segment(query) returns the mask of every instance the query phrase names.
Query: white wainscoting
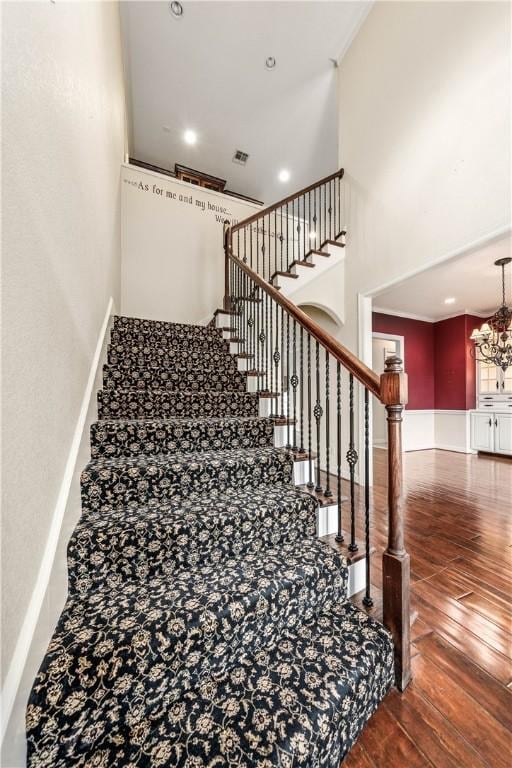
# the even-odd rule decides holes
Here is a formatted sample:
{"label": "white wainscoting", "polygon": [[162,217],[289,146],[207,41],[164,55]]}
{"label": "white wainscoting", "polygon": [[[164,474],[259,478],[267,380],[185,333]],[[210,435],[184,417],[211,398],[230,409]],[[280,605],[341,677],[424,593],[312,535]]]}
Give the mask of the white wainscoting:
{"label": "white wainscoting", "polygon": [[462,410],[449,410],[436,409],[432,410],[408,410],[404,411],[403,432],[403,451],[425,450],[434,448],[465,453],[472,452],[470,446],[470,412]]}

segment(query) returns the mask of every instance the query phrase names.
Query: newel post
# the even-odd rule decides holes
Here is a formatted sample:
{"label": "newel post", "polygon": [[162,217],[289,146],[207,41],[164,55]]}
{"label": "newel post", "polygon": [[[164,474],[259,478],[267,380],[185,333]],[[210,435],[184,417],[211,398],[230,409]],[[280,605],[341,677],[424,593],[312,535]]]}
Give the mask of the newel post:
{"label": "newel post", "polygon": [[229,247],[230,249],[231,232],[229,220],[225,219],[223,223],[223,243],[225,258],[225,283],[223,304],[223,308],[227,311],[231,310],[230,288],[229,283]]}
{"label": "newel post", "polygon": [[386,360],[384,372],[381,376],[381,397],[387,412],[388,438],[388,546],[383,556],[383,617],[385,626],[391,631],[394,640],[395,658],[395,682],[397,687],[401,692],[405,689],[411,678],[410,643],[410,559],[404,544],[403,486],[402,457],[402,416],[404,407],[408,399],[408,387],[407,376],[403,371],[402,360],[395,355]]}

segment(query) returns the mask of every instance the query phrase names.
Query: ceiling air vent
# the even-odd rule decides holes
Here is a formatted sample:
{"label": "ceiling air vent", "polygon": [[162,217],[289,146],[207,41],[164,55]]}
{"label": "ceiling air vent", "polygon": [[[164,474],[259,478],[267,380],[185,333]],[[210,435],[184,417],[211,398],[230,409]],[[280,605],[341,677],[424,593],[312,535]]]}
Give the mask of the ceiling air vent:
{"label": "ceiling air vent", "polygon": [[245,165],[246,164],[249,157],[248,153],[244,152],[240,150],[236,150],[233,157],[233,162],[241,165]]}

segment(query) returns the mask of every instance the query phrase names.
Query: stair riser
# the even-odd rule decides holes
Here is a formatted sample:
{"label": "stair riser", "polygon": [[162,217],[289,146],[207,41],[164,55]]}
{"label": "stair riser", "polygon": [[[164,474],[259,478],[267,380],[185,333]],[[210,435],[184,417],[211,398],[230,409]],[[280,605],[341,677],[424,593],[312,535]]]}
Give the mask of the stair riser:
{"label": "stair riser", "polygon": [[154,353],[161,354],[172,354],[176,351],[203,353],[201,352],[214,352],[220,354],[225,354],[229,353],[229,341],[223,339],[219,336],[215,341],[206,341],[202,339],[167,339],[163,341],[149,337],[131,337],[126,333],[119,341],[111,337],[110,343],[112,348],[117,350],[148,354]]}
{"label": "stair riser", "polygon": [[201,343],[217,343],[222,337],[222,332],[216,328],[211,326],[179,326],[177,325],[164,328],[153,326],[145,326],[143,327],[132,324],[119,325],[114,322],[114,325],[111,332],[111,338],[115,340],[121,340],[135,337],[147,341],[166,344],[169,340],[174,341],[178,341],[184,339]]}
{"label": "stair riser", "polygon": [[227,391],[247,392],[247,377],[238,372],[227,374],[213,370],[209,370],[202,373],[196,370],[184,370],[176,372],[169,369],[160,369],[148,370],[143,368],[121,369],[106,365],[103,370],[103,384],[105,388],[134,389],[160,389],[201,392],[208,389],[220,392]]}
{"label": "stair riser", "polygon": [[205,450],[243,449],[273,447],[273,425],[270,420],[232,421],[227,420],[221,423],[209,421],[163,421],[130,421],[102,421],[94,423],[91,427],[91,452],[93,458],[135,457],[141,455],[153,455],[172,454],[178,451],[187,452]]}
{"label": "stair riser", "polygon": [[262,451],[251,460],[233,457],[223,460],[216,460],[209,454],[203,454],[203,460],[194,464],[174,462],[153,462],[142,465],[124,465],[113,467],[86,468],[82,474],[81,481],[83,507],[88,510],[117,509],[124,506],[146,505],[151,501],[162,503],[187,497],[194,493],[201,494],[209,493],[213,489],[220,493],[227,488],[239,488],[280,483],[284,484],[292,482],[293,472],[293,463],[286,453],[266,453]]}
{"label": "stair riser", "polygon": [[155,509],[118,510],[100,515],[84,515],[73,535],[68,548],[69,593],[90,593],[91,589],[118,588],[129,579],[144,579],[174,576],[186,568],[195,568],[222,562],[228,558],[264,552],[269,548],[315,536],[317,511],[314,499],[304,494],[298,496],[283,486],[280,499],[270,486],[264,501],[254,494],[252,498],[231,492],[210,500],[206,509],[202,501],[196,502],[187,499],[182,505],[175,503]]}
{"label": "stair riser", "polygon": [[117,351],[109,347],[107,354],[107,364],[120,369],[127,369],[139,368],[147,370],[158,369],[168,369],[172,371],[180,369],[203,372],[213,369],[226,374],[237,372],[237,360],[226,353],[207,352],[203,353],[178,351],[172,354],[159,354],[157,349],[146,354],[142,353],[132,353],[127,349]]}
{"label": "stair riser", "polygon": [[98,392],[98,419],[206,418],[217,418],[239,416],[258,416],[258,396],[248,393],[234,392],[222,393],[206,392],[198,393],[151,390],[140,391],[128,390],[106,390]]}
{"label": "stair riser", "polygon": [[160,333],[181,331],[187,333],[208,334],[212,332],[214,326],[199,324],[180,323],[171,321],[156,320],[118,315],[114,315],[112,328],[120,331],[124,328],[132,328],[144,332],[147,330],[152,332]]}

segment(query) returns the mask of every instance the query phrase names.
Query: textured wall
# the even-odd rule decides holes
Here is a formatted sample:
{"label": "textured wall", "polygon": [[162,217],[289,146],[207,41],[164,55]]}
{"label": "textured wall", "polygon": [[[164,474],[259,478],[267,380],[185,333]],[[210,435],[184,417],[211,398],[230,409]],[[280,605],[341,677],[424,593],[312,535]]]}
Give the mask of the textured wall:
{"label": "textured wall", "polygon": [[2,470],[2,684],[5,679],[36,580],[51,523],[97,340],[110,296],[118,299],[120,276],[120,204],[119,171],[125,144],[125,111],[118,3],[7,2],[2,4],[3,233],[2,382],[3,435]]}

